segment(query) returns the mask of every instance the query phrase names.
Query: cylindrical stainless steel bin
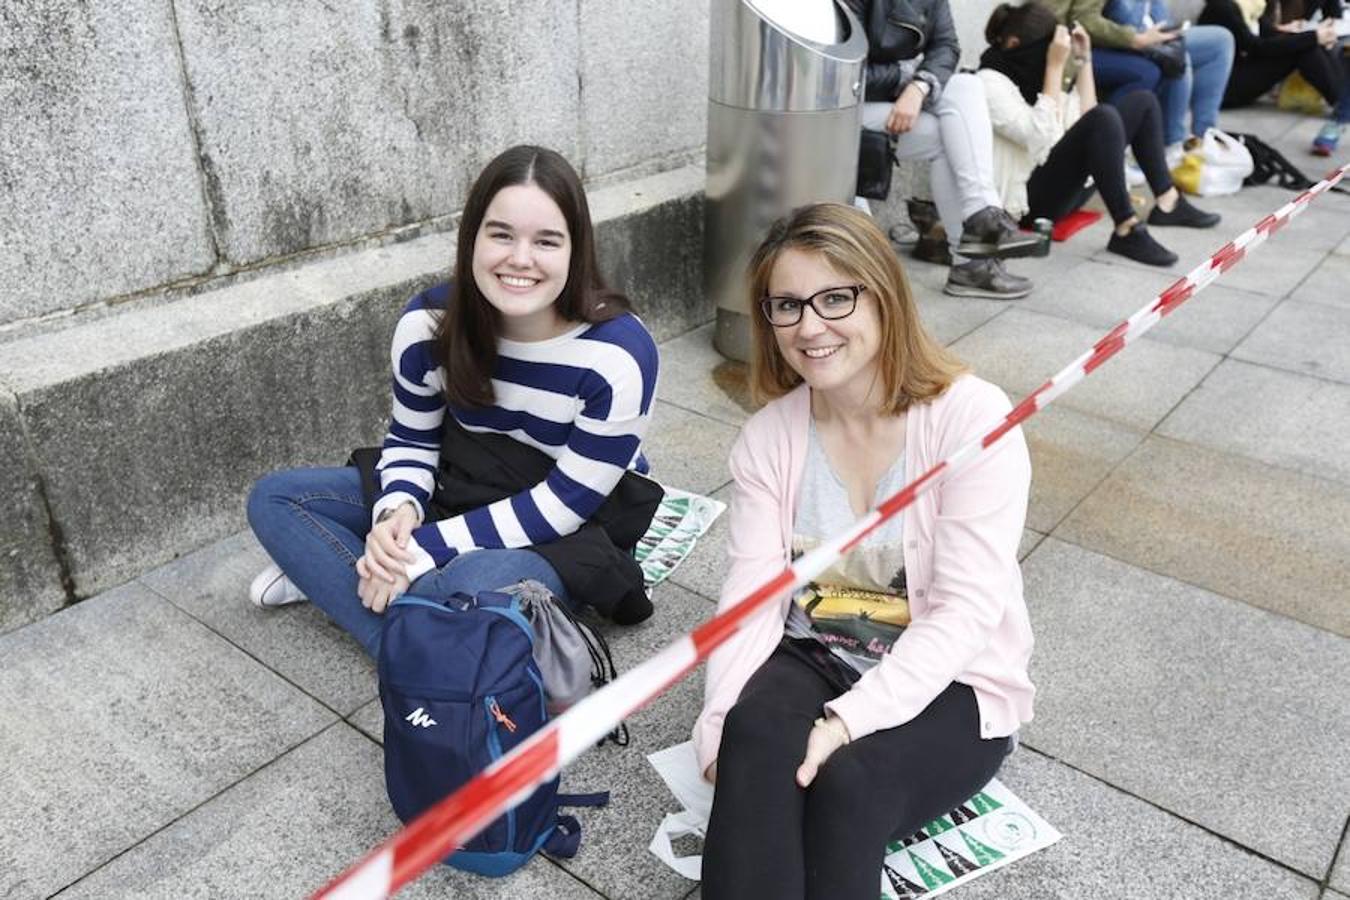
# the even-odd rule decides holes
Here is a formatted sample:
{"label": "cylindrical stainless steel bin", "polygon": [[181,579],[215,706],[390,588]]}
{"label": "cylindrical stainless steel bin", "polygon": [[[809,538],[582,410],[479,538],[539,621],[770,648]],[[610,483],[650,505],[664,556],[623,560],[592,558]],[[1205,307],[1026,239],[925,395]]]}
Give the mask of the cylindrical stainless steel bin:
{"label": "cylindrical stainless steel bin", "polygon": [[749,359],[749,329],[745,271],[749,256],[773,221],[797,206],[816,201],[850,202],[854,196],[867,42],[859,21],[837,0],[712,0],[704,260],[706,285],[718,306],[714,345],[723,355],[736,360]]}

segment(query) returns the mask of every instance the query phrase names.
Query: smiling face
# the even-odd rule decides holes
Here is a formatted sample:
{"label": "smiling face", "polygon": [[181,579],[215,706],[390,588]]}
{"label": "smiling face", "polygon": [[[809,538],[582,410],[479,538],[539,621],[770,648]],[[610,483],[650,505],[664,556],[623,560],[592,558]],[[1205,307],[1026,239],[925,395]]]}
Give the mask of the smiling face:
{"label": "smiling face", "polygon": [[[870,291],[864,290],[859,294],[854,312],[843,319],[824,320],[811,308],[802,308],[802,318],[796,325],[772,329],[776,345],[784,360],[813,390],[859,400],[866,397],[876,381],[879,353],[881,346],[881,322],[876,302]],[[807,298],[825,289],[859,283],[858,279],[837,271],[821,254],[793,248],[783,251],[774,265],[768,281],[768,295],[775,297]]]}
{"label": "smiling face", "polygon": [[542,341],[562,333],[571,325],[558,313],[555,303],[567,282],[572,249],[570,236],[563,213],[550,196],[534,184],[520,184],[502,188],[489,203],[475,239],[472,266],[473,280],[488,303],[499,313],[500,336],[521,341]]}

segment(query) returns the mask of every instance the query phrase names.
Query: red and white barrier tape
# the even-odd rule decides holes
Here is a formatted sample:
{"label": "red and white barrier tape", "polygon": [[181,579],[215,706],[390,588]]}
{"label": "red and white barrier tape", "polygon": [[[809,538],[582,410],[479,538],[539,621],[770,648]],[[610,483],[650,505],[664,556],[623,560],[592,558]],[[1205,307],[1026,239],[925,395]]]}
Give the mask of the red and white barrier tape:
{"label": "red and white barrier tape", "polygon": [[964,468],[1015,426],[1052,402],[1230,268],[1350,172],[1348,163],[1243,233],[1104,336],[1093,347],[1020,402],[987,434],[966,444],[885,501],[842,534],[810,551],[737,603],[555,719],[327,885],[315,897],[348,900],[370,900],[387,897],[439,861],[601,739],[628,716],[655,698],[704,660],[751,616],[787,591],[803,586],[946,475]]}

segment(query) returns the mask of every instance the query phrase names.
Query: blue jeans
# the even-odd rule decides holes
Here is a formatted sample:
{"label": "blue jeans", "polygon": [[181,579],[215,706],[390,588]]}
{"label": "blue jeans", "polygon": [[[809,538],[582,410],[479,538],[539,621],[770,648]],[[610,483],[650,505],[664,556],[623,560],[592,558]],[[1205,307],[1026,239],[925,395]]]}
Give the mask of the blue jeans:
{"label": "blue jeans", "polygon": [[[370,514],[364,502],[359,475],[355,467],[293,469],[266,475],[255,484],[247,503],[248,520],[259,541],[291,581],[372,656],[377,658],[384,618],[363,606],[357,593],[359,579],[354,566],[365,551],[365,538],[370,528]],[[485,549],[459,555],[442,567],[422,575],[411,586],[408,592],[432,598],[497,589],[527,578],[544,583],[562,602],[568,602],[562,582],[548,561],[528,549]]]}
{"label": "blue jeans", "polygon": [[[1174,78],[1161,78],[1157,90],[1163,113],[1164,143],[1169,146],[1182,142],[1191,135],[1202,136],[1207,129],[1217,125],[1219,111],[1234,60],[1235,44],[1232,34],[1224,27],[1213,25],[1197,25],[1188,30],[1184,38],[1187,54],[1187,67],[1185,73]],[[1191,113],[1192,127],[1187,128],[1187,112]]]}
{"label": "blue jeans", "polygon": [[1099,97],[1109,102],[1113,102],[1135,90],[1155,91],[1162,74],[1157,65],[1136,52],[1106,48],[1094,48],[1092,55],[1094,80],[1098,89]]}

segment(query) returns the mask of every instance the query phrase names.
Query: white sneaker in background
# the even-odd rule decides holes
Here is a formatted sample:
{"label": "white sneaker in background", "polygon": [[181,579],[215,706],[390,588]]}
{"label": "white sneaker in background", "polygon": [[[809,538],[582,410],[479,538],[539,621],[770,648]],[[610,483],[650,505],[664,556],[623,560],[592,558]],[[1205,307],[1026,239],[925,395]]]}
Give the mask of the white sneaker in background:
{"label": "white sneaker in background", "polygon": [[306,601],[306,597],[284,574],[279,566],[274,563],[270,564],[254,578],[250,586],[249,595],[252,602],[260,608],[273,608]]}
{"label": "white sneaker in background", "polygon": [[1131,152],[1127,152],[1125,159],[1125,179],[1128,187],[1135,187],[1144,184],[1147,180],[1145,175],[1142,171]]}
{"label": "white sneaker in background", "polygon": [[1169,171],[1174,169],[1181,165],[1184,155],[1184,143],[1177,143],[1165,147],[1165,160]]}

